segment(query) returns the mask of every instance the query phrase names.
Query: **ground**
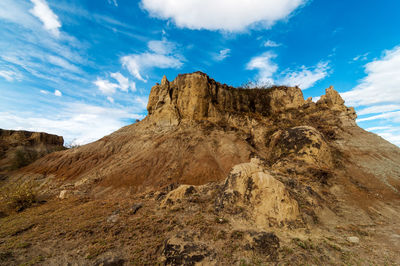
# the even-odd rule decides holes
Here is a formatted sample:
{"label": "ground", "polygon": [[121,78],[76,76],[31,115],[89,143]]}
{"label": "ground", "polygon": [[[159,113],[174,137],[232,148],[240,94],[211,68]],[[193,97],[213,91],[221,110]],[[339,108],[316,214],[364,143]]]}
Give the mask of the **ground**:
{"label": "ground", "polygon": [[[170,207],[161,207],[163,193],[156,193],[113,199],[92,199],[85,197],[78,197],[64,200],[54,199],[40,203],[19,213],[11,212],[0,219],[0,259],[2,265],[50,265],[71,263],[81,265],[132,265],[181,264],[191,265],[198,260],[204,264],[225,265],[382,265],[400,265],[399,251],[400,233],[399,219],[392,220],[382,215],[375,216],[372,223],[366,224],[361,220],[356,224],[348,224],[344,220],[341,226],[334,226],[327,223],[296,228],[274,227],[267,231],[256,228],[238,228],[241,220],[240,214],[217,213],[212,202],[214,195],[193,195],[183,202]],[[359,238],[359,243],[351,243],[347,239],[350,235]],[[135,211],[131,207],[139,203],[143,206]],[[177,244],[178,249],[171,253],[170,249],[173,244]],[[394,202],[392,212],[396,211]],[[192,250],[186,243],[192,244]]]}

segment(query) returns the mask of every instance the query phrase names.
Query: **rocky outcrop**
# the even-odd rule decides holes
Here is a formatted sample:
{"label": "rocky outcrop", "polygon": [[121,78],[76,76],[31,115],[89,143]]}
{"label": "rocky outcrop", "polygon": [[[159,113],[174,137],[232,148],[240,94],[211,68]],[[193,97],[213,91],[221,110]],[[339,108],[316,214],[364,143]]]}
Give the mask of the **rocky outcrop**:
{"label": "rocky outcrop", "polygon": [[318,167],[325,167],[329,168],[332,167],[332,156],[330,148],[323,135],[313,127],[307,126],[298,126],[300,127],[295,127],[284,130],[278,130],[271,138],[270,148],[271,154],[271,162],[274,163],[284,160],[289,161],[298,160],[310,165],[314,165]]}
{"label": "rocky outcrop", "polygon": [[46,133],[36,132],[22,131],[6,130],[0,129],[0,173],[10,170],[19,168],[26,165],[35,160],[51,152],[63,149],[64,142],[63,137]]}
{"label": "rocky outcrop", "polygon": [[[147,108],[148,116],[140,122],[125,127],[93,143],[68,151],[52,154],[23,169],[27,176],[34,174],[51,177],[76,190],[84,191],[93,190],[96,194],[111,188],[118,189],[122,188],[135,192],[167,186],[171,184],[202,185],[212,181],[220,181],[225,179],[235,165],[249,162],[254,157],[262,158],[268,166],[284,175],[289,174],[305,180],[320,180],[324,183],[329,183],[336,168],[341,169],[344,159],[340,151],[343,138],[351,139],[349,132],[357,128],[354,109],[346,107],[342,98],[331,86],[317,103],[304,99],[300,88],[279,86],[263,89],[251,89],[235,88],[216,82],[204,73],[196,72],[189,74],[178,75],[172,82],[162,77],[161,83],[152,87]],[[364,136],[366,133],[362,129],[357,136]],[[388,153],[385,158],[395,158]],[[54,194],[59,195],[61,189]]]}
{"label": "rocky outcrop", "polygon": [[258,114],[264,116],[302,106],[305,102],[301,90],[296,87],[275,87],[267,90],[263,89],[240,89],[231,87],[225,84],[221,84],[209,78],[206,74],[200,72],[196,72],[192,74],[179,75],[174,81],[169,82],[164,75],[161,84],[154,86],[151,91],[147,108],[149,115],[157,124],[168,125],[174,125],[178,124],[180,120],[197,120],[208,119],[212,121],[217,121],[223,119],[225,115],[249,113]]}
{"label": "rocky outcrop", "polygon": [[344,126],[356,126],[355,121],[357,117],[354,107],[347,107],[343,104],[345,103],[337,91],[336,92],[332,86],[327,88],[324,96],[323,94],[317,102],[317,106],[322,109],[327,109],[331,111],[331,113],[338,115],[341,122]]}
{"label": "rocky outcrop", "polygon": [[242,208],[248,210],[255,223],[261,226],[268,224],[273,225],[283,225],[287,222],[296,220],[299,213],[297,201],[292,198],[286,189],[284,184],[272,176],[260,159],[253,158],[250,163],[241,164],[234,166],[225,182],[220,202],[220,206],[224,208]]}
{"label": "rocky outcrop", "polygon": [[274,86],[268,89],[250,89],[236,88],[216,82],[205,74],[200,72],[194,72],[196,73],[180,75],[170,83],[164,75],[161,83],[154,86],[151,90],[147,107],[150,119],[155,123],[162,126],[176,126],[182,121],[190,121],[208,120],[214,122],[231,119],[236,116],[260,116],[266,118],[274,118],[279,117],[290,118],[291,110],[295,110],[305,112],[309,114],[317,112],[324,112],[328,109],[332,112],[340,113],[341,119],[347,124],[355,125],[355,120],[356,116],[353,108],[347,108],[339,94],[331,87],[326,90],[326,94],[316,104],[309,100],[305,101],[301,89],[297,87]]}

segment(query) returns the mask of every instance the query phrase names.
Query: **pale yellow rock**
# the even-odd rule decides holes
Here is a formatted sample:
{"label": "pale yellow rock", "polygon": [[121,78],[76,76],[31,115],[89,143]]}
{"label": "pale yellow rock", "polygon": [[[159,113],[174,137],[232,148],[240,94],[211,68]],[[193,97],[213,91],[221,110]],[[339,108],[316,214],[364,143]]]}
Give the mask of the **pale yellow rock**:
{"label": "pale yellow rock", "polygon": [[62,190],[59,195],[59,199],[64,199],[68,198],[68,193],[69,195],[68,190]]}
{"label": "pale yellow rock", "polygon": [[271,175],[259,159],[253,158],[250,163],[245,163],[234,166],[226,181],[225,193],[237,196],[234,204],[248,209],[256,223],[261,226],[267,226],[272,222],[280,223],[287,221],[295,220],[299,213],[297,201],[290,196],[283,183],[278,180]]}

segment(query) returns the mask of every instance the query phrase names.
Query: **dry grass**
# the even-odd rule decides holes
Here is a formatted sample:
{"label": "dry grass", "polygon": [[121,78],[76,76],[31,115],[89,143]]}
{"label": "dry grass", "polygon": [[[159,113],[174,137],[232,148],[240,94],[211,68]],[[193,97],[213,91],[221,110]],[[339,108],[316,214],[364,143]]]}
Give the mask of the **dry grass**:
{"label": "dry grass", "polygon": [[18,183],[10,184],[1,188],[0,193],[0,198],[2,207],[9,210],[13,210],[19,212],[32,206],[33,204],[38,202],[38,196],[34,186],[33,182],[27,182],[23,183],[19,181]]}

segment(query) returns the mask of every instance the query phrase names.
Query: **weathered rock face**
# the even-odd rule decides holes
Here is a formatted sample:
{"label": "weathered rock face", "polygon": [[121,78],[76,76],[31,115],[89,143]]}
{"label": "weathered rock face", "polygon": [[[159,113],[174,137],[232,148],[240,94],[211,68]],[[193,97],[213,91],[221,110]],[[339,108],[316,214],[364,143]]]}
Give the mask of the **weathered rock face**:
{"label": "weathered rock face", "polygon": [[45,133],[24,131],[4,130],[0,128],[0,172],[4,172],[11,169],[15,169],[25,165],[53,151],[62,149],[64,142],[63,137],[58,136]]}
{"label": "weathered rock face", "polygon": [[286,189],[284,184],[272,176],[268,171],[263,163],[258,158],[253,158],[250,163],[241,164],[234,166],[225,183],[221,200],[222,207],[242,207],[248,210],[256,224],[263,225],[268,224],[279,225],[283,225],[287,222],[296,220],[299,213],[297,201],[292,198]]}
{"label": "weathered rock face", "polygon": [[355,121],[357,117],[356,113],[353,107],[347,107],[344,105],[344,101],[341,97],[338,92],[334,90],[332,86],[327,89],[326,90],[326,94],[321,96],[321,98],[317,101],[317,105],[319,108],[328,109],[333,113],[339,115],[339,118],[343,125],[348,126],[356,126]]}
{"label": "weathered rock face", "polygon": [[[51,180],[59,180],[78,190],[86,191],[95,188],[96,193],[111,188],[125,188],[132,192],[142,191],[166,186],[173,183],[192,185],[201,185],[211,181],[224,180],[234,165],[249,162],[250,158],[258,157],[264,159],[269,166],[285,175],[289,173],[308,180],[327,180],[334,175],[335,167],[340,166],[343,160],[341,153],[343,138],[349,140],[355,136],[349,133],[358,128],[355,122],[356,115],[354,109],[346,107],[342,98],[333,88],[329,88],[317,103],[304,99],[299,87],[274,87],[267,89],[241,89],[218,83],[200,71],[190,74],[179,75],[170,83],[165,76],[160,83],[151,89],[148,105],[148,116],[142,121],[125,127],[93,143],[68,151],[52,154],[23,169],[27,175],[33,174],[55,177]],[[397,164],[392,148],[388,148],[388,153],[383,157],[390,158],[391,165]],[[357,138],[365,138],[367,133],[360,129]],[[373,142],[382,140],[374,138]],[[60,190],[54,193],[59,196]]]}
{"label": "weathered rock face", "polygon": [[214,121],[220,120],[232,114],[253,113],[265,116],[278,112],[282,112],[288,109],[297,108],[305,104],[301,90],[295,87],[275,87],[269,90],[261,89],[238,89],[216,82],[203,73],[199,72],[191,74],[180,75],[173,81],[169,83],[165,76],[160,85],[154,86],[151,91],[147,108],[149,114],[157,124],[166,125],[176,125],[182,120],[201,120],[208,119]]}
{"label": "weathered rock face", "polygon": [[300,160],[310,165],[314,165],[318,167],[332,167],[332,156],[331,151],[323,135],[313,127],[307,126],[301,126],[292,128],[284,130],[278,130],[271,138],[270,148],[271,152],[271,161],[274,163],[283,160]]}

